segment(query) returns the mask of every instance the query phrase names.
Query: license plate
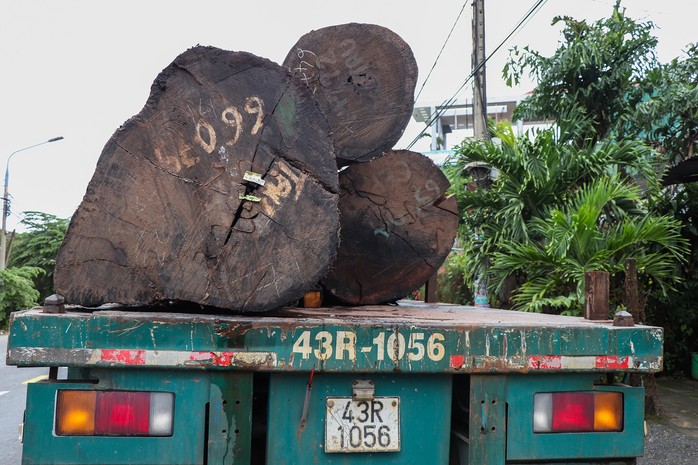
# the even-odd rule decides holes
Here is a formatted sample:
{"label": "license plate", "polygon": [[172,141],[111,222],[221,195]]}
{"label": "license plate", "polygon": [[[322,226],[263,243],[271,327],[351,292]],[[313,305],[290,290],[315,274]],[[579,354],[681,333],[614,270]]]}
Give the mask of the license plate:
{"label": "license plate", "polygon": [[325,435],[325,452],[349,453],[362,452],[395,452],[400,451],[400,430],[399,397],[377,397],[371,400],[356,401],[347,397],[327,397],[326,402]]}

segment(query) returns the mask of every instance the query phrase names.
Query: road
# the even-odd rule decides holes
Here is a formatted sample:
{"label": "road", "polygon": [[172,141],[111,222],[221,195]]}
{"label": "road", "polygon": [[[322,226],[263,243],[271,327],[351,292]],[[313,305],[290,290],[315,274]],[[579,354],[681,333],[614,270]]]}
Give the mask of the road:
{"label": "road", "polygon": [[11,366],[6,366],[5,362],[7,345],[7,335],[0,335],[0,465],[19,465],[21,461],[21,444],[18,440],[18,425],[22,422],[26,396],[26,382],[48,373],[48,368],[19,368]]}

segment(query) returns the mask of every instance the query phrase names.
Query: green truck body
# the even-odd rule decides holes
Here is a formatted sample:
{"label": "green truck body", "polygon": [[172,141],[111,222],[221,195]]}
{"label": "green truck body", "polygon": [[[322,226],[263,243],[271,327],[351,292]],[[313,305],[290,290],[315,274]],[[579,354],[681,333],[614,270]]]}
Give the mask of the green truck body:
{"label": "green truck body", "polygon": [[[591,321],[580,318],[404,301],[400,305],[318,308],[286,308],[270,313],[250,315],[209,315],[159,312],[112,307],[93,310],[73,308],[64,313],[46,313],[40,307],[11,315],[7,365],[51,367],[49,379],[29,385],[23,432],[23,464],[285,464],[384,464],[631,463],[643,452],[644,422],[644,389],[622,384],[622,374],[658,372],[662,366],[662,328],[642,326],[618,327],[611,321]],[[166,435],[63,435],[57,428],[57,398],[69,391],[169,393],[173,401],[172,427]],[[611,393],[622,399],[621,426],[612,431],[534,432],[536,409],[554,393]],[[67,367],[65,376],[56,376],[56,367]]]}

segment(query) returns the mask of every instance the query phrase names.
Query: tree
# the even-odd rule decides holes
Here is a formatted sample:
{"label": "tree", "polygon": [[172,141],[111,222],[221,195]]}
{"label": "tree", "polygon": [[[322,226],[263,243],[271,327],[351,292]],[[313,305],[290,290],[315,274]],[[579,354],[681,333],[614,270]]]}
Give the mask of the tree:
{"label": "tree", "polygon": [[690,373],[690,354],[698,351],[698,312],[695,305],[698,300],[698,230],[698,183],[690,183],[669,187],[666,195],[659,199],[653,207],[655,211],[673,216],[682,225],[681,234],[690,245],[691,252],[687,258],[675,272],[682,280],[676,287],[675,291],[665,294],[654,290],[649,293],[647,304],[647,317],[650,324],[664,327],[665,347],[665,371],[677,375],[686,375]]}
{"label": "tree", "polygon": [[683,59],[676,58],[669,63],[655,68],[648,74],[642,87],[635,93],[642,92],[634,98],[644,100],[638,104],[635,111],[626,120],[629,133],[647,140],[661,150],[670,164],[693,157],[695,153],[695,146],[698,139],[698,44],[689,44]]}
{"label": "tree", "polygon": [[[618,174],[631,172],[642,175],[646,189],[657,191],[658,183],[650,150],[640,143],[606,141],[602,143],[585,142],[582,148],[573,143],[579,133],[578,127],[570,121],[557,130],[550,129],[537,132],[534,137],[515,137],[510,123],[501,123],[490,129],[497,142],[485,142],[469,138],[460,145],[447,170],[459,202],[464,232],[461,237],[469,266],[466,271],[467,281],[472,285],[475,277],[485,272],[485,262],[504,250],[505,244],[541,244],[546,240],[545,231],[535,225],[553,209],[564,210],[578,190],[597,178],[610,177],[619,185],[629,186],[635,179]],[[491,167],[496,176],[488,190],[463,188],[468,182],[467,165],[474,162],[479,162]],[[501,292],[504,285],[511,285],[513,278],[519,285],[527,280],[525,269],[516,269],[513,274],[501,272],[490,276],[493,290],[500,294],[499,305],[508,306],[508,292]],[[632,214],[644,214],[635,198],[619,197],[613,200],[614,210],[606,211],[606,222]],[[506,284],[505,276],[511,276]]]}
{"label": "tree", "polygon": [[33,276],[35,287],[39,292],[41,300],[53,293],[53,273],[57,254],[66,232],[69,220],[60,218],[50,214],[39,212],[24,212],[24,217],[21,223],[27,227],[27,232],[18,234],[15,239],[9,262],[9,267],[31,267],[38,268],[43,271]]}
{"label": "tree", "polygon": [[680,223],[669,216],[651,216],[642,206],[642,197],[638,187],[623,181],[617,176],[600,176],[574,192],[567,202],[559,207],[551,208],[544,216],[532,218],[528,228],[537,240],[505,242],[495,254],[492,272],[500,283],[513,272],[525,276],[527,280],[515,291],[514,302],[521,310],[542,312],[560,308],[566,313],[581,315],[584,307],[585,271],[606,271],[617,276],[623,274],[627,258],[635,258],[641,274],[666,289],[679,280],[674,273],[676,263],[681,261],[687,250],[686,243],[680,236]]}
{"label": "tree", "polygon": [[653,204],[653,209],[657,214],[670,215],[680,221],[682,236],[688,241],[692,252],[676,271],[676,275],[684,280],[677,285],[676,291],[666,294],[650,289],[647,302],[647,321],[665,328],[665,370],[676,375],[690,373],[690,353],[698,351],[698,340],[695,332],[698,327],[698,313],[694,304],[698,298],[698,282],[696,278],[698,270],[698,187],[697,183],[698,159],[696,155],[696,142],[698,138],[698,44],[687,45],[684,55],[651,71],[644,82],[635,91],[639,103],[625,121],[626,133],[645,140],[662,154],[665,164],[672,167],[663,174],[663,181],[667,186]]}
{"label": "tree", "polygon": [[581,140],[589,138],[595,141],[604,139],[619,121],[621,116],[631,108],[628,101],[629,91],[650,70],[656,66],[655,49],[658,40],[650,34],[653,27],[651,22],[639,23],[626,16],[618,1],[615,5],[611,16],[590,24],[566,16],[554,18],[552,24],[563,23],[563,40],[553,55],[546,57],[526,47],[513,50],[503,71],[504,79],[510,84],[517,82],[526,71],[537,83],[532,95],[517,108],[515,118],[530,117],[550,118],[557,121],[567,119],[571,116],[586,118],[589,123],[589,129],[580,135]]}
{"label": "tree", "polygon": [[8,268],[0,271],[0,326],[5,326],[10,312],[29,308],[36,305],[40,293],[34,289],[32,279],[36,278],[43,271],[35,267],[20,267],[18,268]]}

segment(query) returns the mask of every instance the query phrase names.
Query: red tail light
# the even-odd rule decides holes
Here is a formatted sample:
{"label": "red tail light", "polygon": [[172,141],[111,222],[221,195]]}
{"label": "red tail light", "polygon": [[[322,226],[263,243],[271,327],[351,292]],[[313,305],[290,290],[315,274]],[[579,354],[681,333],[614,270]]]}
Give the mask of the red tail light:
{"label": "red tail light", "polygon": [[56,420],[56,434],[60,436],[65,435],[98,436],[171,436],[173,425],[174,394],[161,392],[113,391],[76,391],[58,390],[55,416]]}
{"label": "red tail light", "polygon": [[594,401],[592,393],[557,393],[553,395],[553,403],[552,430],[559,432],[584,431],[593,431],[594,419]]}
{"label": "red tail light", "polygon": [[149,435],[149,429],[150,392],[133,392],[113,391],[98,393],[95,420],[95,431],[107,435]]}
{"label": "red tail light", "polygon": [[534,398],[533,432],[538,433],[594,432],[623,431],[623,396],[621,392],[556,392],[554,393],[535,393]]}

